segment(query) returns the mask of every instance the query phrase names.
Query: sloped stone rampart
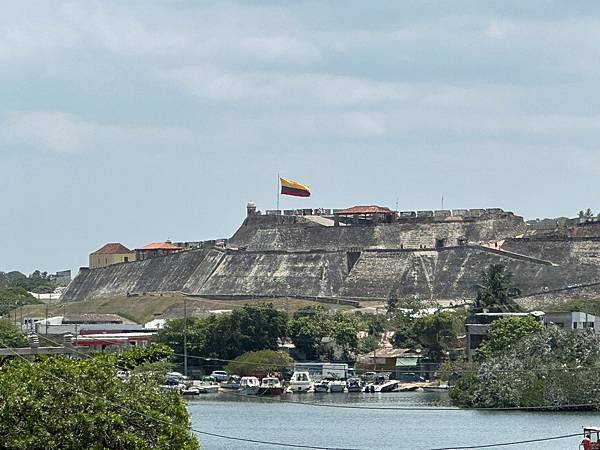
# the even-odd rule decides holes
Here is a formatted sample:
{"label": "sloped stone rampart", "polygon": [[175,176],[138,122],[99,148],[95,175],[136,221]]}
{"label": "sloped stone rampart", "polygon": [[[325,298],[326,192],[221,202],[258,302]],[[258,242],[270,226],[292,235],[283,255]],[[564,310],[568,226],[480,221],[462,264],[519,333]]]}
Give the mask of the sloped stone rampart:
{"label": "sloped stone rampart", "polygon": [[228,254],[204,286],[196,294],[210,296],[240,296],[244,295],[265,296],[333,297],[338,292],[345,275],[346,257],[345,253],[338,252],[320,253],[256,253],[237,252]]}
{"label": "sloped stone rampart", "polygon": [[[521,231],[521,222],[513,217],[487,219],[474,222],[397,223],[355,227],[325,227],[317,224],[307,225],[300,218],[276,216],[263,224],[249,223],[241,227],[228,244],[238,250],[200,249],[148,260],[84,271],[72,282],[63,298],[68,301],[120,296],[150,292],[167,292],[176,291],[208,297],[280,296],[385,299],[392,295],[401,298],[411,297],[434,300],[471,299],[482,270],[492,264],[503,263],[514,275],[514,283],[525,295],[555,292],[561,296],[578,286],[593,284],[587,291],[600,291],[600,266],[600,239],[561,240],[517,239],[506,238]],[[461,238],[476,243],[504,240],[499,250],[467,245],[434,249],[437,239],[446,239],[445,245],[456,245],[453,241]]]}
{"label": "sloped stone rampart", "polygon": [[68,301],[124,296],[128,294],[140,294],[150,292],[165,292],[182,291],[203,285],[208,277],[224,256],[222,252],[214,250],[195,250],[146,260],[109,266],[104,268],[87,270],[80,273],[69,286],[62,299]]}

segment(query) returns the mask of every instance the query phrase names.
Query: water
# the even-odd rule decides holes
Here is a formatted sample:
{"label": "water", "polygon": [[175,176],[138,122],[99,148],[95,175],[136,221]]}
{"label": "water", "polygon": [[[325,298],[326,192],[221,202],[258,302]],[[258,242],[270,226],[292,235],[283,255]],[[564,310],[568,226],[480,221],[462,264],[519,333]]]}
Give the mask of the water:
{"label": "water", "polygon": [[[391,407],[395,406],[434,407],[431,411],[392,411],[328,408],[256,398],[243,398],[233,394],[218,394],[202,397],[189,403],[193,427],[207,432],[245,438],[294,444],[357,449],[423,449],[496,443],[578,433],[583,425],[600,425],[600,413],[573,413],[502,411],[458,411],[436,410],[435,407],[448,406],[446,394],[442,393],[426,393],[408,392],[376,394],[297,394],[280,397],[285,400],[357,406]],[[282,448],[199,435],[203,449],[255,449]],[[533,444],[523,444],[503,448],[512,449],[577,449],[582,439],[578,437]]]}

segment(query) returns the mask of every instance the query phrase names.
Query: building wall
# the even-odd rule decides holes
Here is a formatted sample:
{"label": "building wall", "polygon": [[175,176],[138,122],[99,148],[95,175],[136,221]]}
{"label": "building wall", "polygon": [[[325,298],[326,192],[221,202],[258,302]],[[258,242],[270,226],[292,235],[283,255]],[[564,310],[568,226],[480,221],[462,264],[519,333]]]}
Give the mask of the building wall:
{"label": "building wall", "polygon": [[134,251],[129,253],[119,254],[90,254],[89,261],[89,267],[92,269],[104,267],[125,262],[132,262],[136,260],[136,255]]}

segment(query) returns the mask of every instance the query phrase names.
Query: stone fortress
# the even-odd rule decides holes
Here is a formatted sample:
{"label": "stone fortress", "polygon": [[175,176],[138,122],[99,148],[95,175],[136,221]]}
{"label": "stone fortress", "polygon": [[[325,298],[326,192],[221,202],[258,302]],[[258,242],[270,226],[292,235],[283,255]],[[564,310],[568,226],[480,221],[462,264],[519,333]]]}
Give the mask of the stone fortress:
{"label": "stone fortress", "polygon": [[202,297],[227,299],[285,297],[383,301],[390,297],[455,302],[472,299],[481,271],[493,264],[503,264],[514,274],[514,284],[521,292],[520,302],[529,307],[574,297],[581,298],[600,296],[600,223],[574,221],[552,227],[547,220],[539,227],[510,212],[498,208],[484,209],[395,212],[378,206],[359,206],[343,210],[310,209],[261,212],[250,202],[244,223],[229,240],[201,243],[187,250],[170,255],[94,269],[82,270],[63,296],[65,302],[149,293],[176,292]]}

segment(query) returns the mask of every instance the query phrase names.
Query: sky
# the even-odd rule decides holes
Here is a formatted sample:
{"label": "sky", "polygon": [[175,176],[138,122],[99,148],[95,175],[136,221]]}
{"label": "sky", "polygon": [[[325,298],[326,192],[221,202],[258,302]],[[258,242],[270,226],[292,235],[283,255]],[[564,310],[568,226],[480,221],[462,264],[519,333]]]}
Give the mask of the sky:
{"label": "sky", "polygon": [[600,175],[600,2],[575,1],[314,1],[32,1],[3,2],[0,26],[0,200],[2,206],[0,270],[54,271],[87,265],[88,254],[108,242],[120,242],[133,249],[155,241],[205,240],[231,236],[244,219],[246,202],[254,201],[260,210],[276,208],[277,174],[310,185],[312,198],[281,198],[281,208],[340,208],[367,203],[407,210],[440,208],[443,195],[445,208],[503,207],[527,218],[573,216],[582,208],[599,209],[596,189]]}

